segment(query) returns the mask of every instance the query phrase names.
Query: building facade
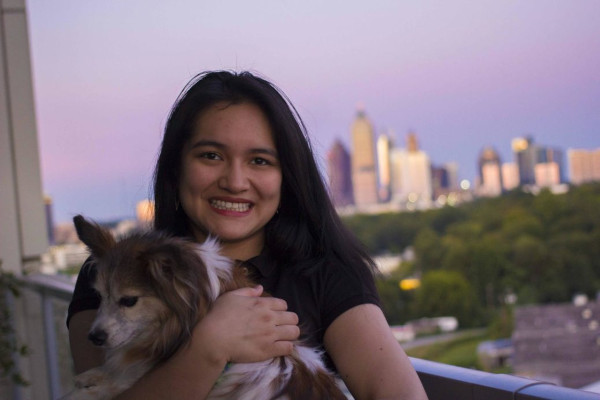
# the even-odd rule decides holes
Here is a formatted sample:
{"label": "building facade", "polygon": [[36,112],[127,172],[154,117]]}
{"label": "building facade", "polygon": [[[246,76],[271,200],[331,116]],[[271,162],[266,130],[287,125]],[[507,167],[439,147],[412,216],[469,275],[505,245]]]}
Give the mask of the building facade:
{"label": "building facade", "polygon": [[569,178],[571,183],[577,185],[588,182],[600,181],[600,149],[591,150],[577,149],[569,149],[567,153],[569,168]]}
{"label": "building facade", "polygon": [[351,172],[351,158],[349,153],[340,140],[336,140],[327,154],[327,163],[329,182],[330,196],[335,207],[345,207],[354,204],[353,191]]}
{"label": "building facade", "polygon": [[370,206],[378,203],[377,176],[377,167],[375,158],[374,139],[374,135],[373,128],[364,111],[360,110],[357,114],[351,128],[353,150],[352,161],[352,180],[354,199],[354,203],[358,208],[366,206]]}
{"label": "building facade", "polygon": [[482,150],[478,159],[478,180],[479,184],[477,188],[477,194],[481,196],[497,196],[501,194],[503,189],[501,165],[501,160],[496,150],[490,147],[487,147]]}

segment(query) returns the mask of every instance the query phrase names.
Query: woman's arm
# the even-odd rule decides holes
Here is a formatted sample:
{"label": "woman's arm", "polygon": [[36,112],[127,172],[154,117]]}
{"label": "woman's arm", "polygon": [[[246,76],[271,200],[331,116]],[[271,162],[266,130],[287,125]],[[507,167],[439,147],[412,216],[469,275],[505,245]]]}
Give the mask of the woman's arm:
{"label": "woman's arm", "polygon": [[326,331],[324,338],[325,347],[350,391],[357,400],[381,400],[385,399],[404,400],[422,400],[427,399],[424,389],[415,371],[403,350],[392,334],[380,308],[371,304],[363,304],[350,309],[336,318]]}
{"label": "woman's arm", "polygon": [[[287,304],[282,299],[259,297],[262,292],[262,287],[241,289],[227,293],[219,297],[206,317],[196,325],[190,343],[179,350],[173,357],[144,376],[131,388],[116,399],[198,399],[206,397],[228,361],[237,362],[251,362],[260,361],[276,356],[289,354],[293,347],[292,341],[298,338],[297,315],[287,311]],[[101,364],[102,354],[87,341],[87,333],[95,316],[95,311],[76,313],[71,320],[69,330],[72,354],[78,372]]]}

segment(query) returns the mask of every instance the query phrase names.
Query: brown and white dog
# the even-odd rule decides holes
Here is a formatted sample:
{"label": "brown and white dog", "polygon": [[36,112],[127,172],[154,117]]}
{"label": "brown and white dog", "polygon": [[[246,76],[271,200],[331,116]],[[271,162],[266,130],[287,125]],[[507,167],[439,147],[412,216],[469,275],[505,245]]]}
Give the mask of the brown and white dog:
{"label": "brown and white dog", "polygon": [[[235,268],[229,259],[219,254],[219,247],[216,241],[211,239],[200,245],[157,232],[135,233],[117,242],[107,230],[76,215],[74,221],[79,238],[89,247],[97,269],[94,286],[102,298],[99,310],[90,330],[89,339],[95,344],[104,347],[106,359],[103,365],[80,374],[75,379],[75,389],[62,399],[110,399],[127,389],[157,364],[167,359],[189,340],[193,327],[208,311],[212,303],[220,294],[230,290],[251,285],[242,268]],[[347,399],[324,366],[319,354],[313,349],[297,344],[292,355],[255,363],[235,363],[225,370],[207,399]]]}

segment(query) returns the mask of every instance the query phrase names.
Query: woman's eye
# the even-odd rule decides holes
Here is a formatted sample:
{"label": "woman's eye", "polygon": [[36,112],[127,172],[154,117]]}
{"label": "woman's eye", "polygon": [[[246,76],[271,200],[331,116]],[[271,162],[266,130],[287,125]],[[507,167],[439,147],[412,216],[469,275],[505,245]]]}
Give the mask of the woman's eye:
{"label": "woman's eye", "polygon": [[267,160],[266,159],[257,157],[253,159],[252,163],[256,165],[270,165],[271,163]]}
{"label": "woman's eye", "polygon": [[127,296],[119,299],[119,306],[126,307],[132,307],[137,303],[138,299],[138,297],[131,296]]}
{"label": "woman's eye", "polygon": [[218,153],[212,152],[204,152],[200,154],[199,157],[202,158],[210,160],[220,160],[221,158]]}

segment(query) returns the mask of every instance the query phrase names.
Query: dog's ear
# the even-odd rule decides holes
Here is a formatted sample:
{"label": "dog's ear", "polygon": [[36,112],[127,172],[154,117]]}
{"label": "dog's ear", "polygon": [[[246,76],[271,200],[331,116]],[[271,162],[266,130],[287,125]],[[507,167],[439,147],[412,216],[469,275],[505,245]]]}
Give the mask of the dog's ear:
{"label": "dog's ear", "polygon": [[[189,251],[185,251],[172,243],[164,243],[159,245],[156,245],[142,253],[138,257],[143,263],[147,265],[149,276],[156,292],[160,294],[164,301],[168,303],[174,309],[181,308],[182,303],[187,308],[195,309],[197,300],[197,286],[203,270],[196,268],[196,261],[190,258]],[[165,293],[163,289],[168,286],[173,289]]]}
{"label": "dog's ear", "polygon": [[94,223],[89,222],[82,215],[76,215],[73,219],[77,234],[79,238],[90,250],[95,257],[102,257],[106,252],[110,248],[115,245],[115,240],[108,230],[105,229]]}

